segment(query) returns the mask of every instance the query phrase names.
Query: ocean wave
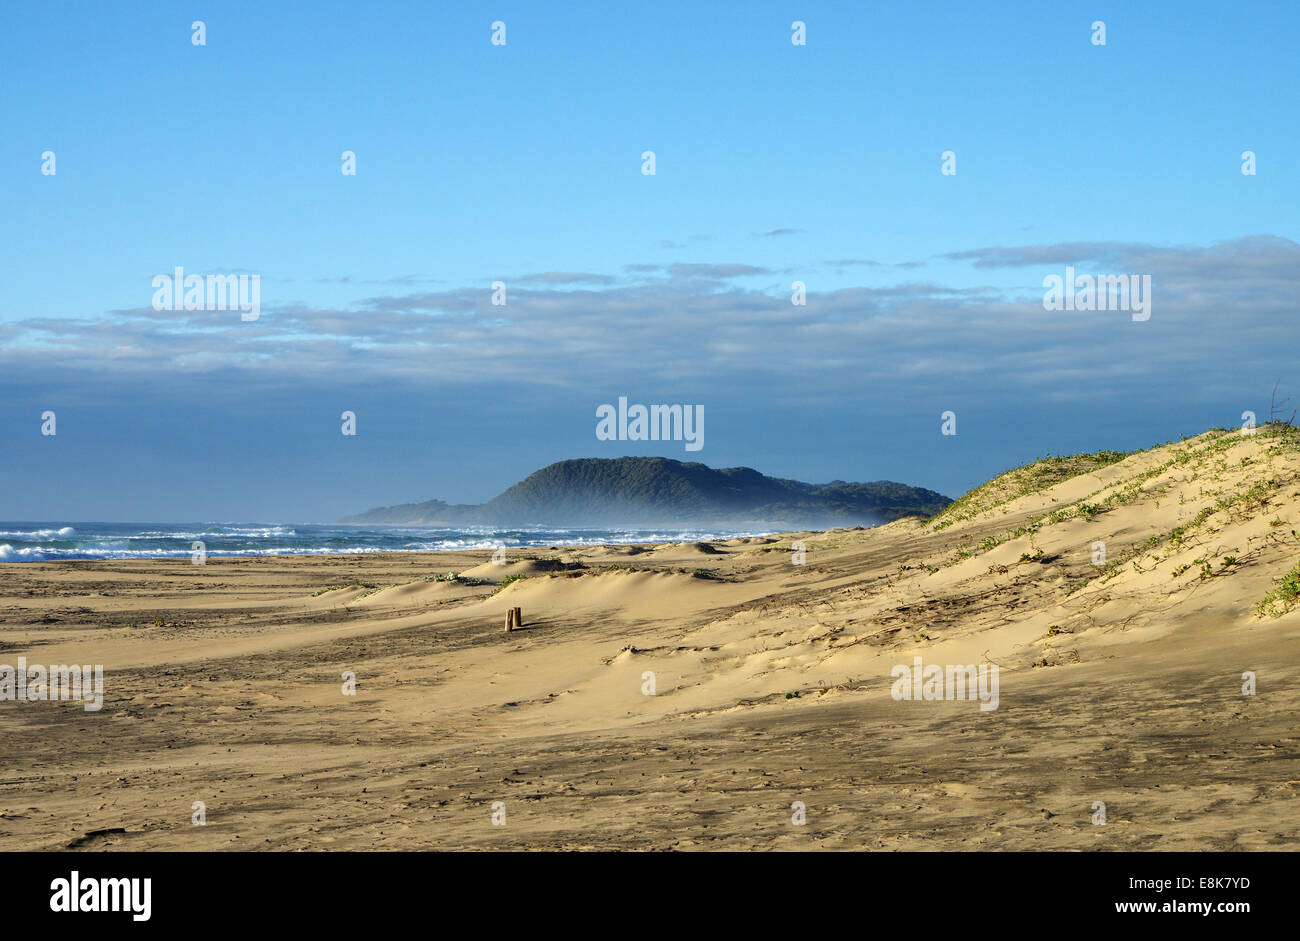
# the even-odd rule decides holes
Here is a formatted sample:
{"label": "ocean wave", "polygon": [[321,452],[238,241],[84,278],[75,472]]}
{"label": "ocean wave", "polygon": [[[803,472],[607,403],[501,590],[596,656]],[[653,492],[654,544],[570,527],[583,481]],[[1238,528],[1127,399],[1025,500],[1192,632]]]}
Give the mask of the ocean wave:
{"label": "ocean wave", "polygon": [[290,527],[278,526],[269,527],[219,527],[215,529],[194,531],[182,530],[148,530],[125,537],[137,540],[160,539],[208,539],[231,538],[269,538],[298,536],[296,530]]}
{"label": "ocean wave", "polygon": [[[61,548],[42,546],[21,547],[16,549],[7,543],[0,546],[0,561],[142,560],[157,559],[190,558],[194,554],[188,549],[127,549],[112,547]],[[362,546],[350,547],[292,547],[257,549],[249,548],[222,550],[206,550],[206,558],[228,558],[272,556],[369,554],[387,552],[412,552],[428,550],[407,550],[388,547]]]}
{"label": "ocean wave", "polygon": [[46,550],[40,547],[23,547],[15,548],[9,544],[0,544],[0,562],[9,561],[46,561]]}
{"label": "ocean wave", "polygon": [[489,527],[427,527],[416,529],[404,527],[347,528],[306,525],[301,526],[203,523],[172,529],[125,524],[83,524],[80,533],[71,527],[20,528],[20,523],[8,522],[0,534],[12,540],[0,544],[0,562],[139,560],[191,559],[193,541],[204,540],[207,557],[217,558],[437,552],[493,550],[502,546],[512,551],[541,549],[550,546],[583,546],[646,543],[715,541],[748,536],[766,536],[765,532],[725,532],[694,530],[583,529],[526,527],[495,530]]}

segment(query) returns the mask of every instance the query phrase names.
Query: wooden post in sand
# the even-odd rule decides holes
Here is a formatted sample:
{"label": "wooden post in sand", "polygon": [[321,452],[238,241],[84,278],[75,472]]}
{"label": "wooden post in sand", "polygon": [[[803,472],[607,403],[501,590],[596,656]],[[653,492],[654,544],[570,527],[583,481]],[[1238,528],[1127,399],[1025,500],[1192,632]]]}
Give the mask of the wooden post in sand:
{"label": "wooden post in sand", "polygon": [[505,630],[507,632],[512,632],[515,625],[515,609],[508,609]]}
{"label": "wooden post in sand", "polygon": [[522,613],[520,607],[514,607],[512,610],[515,628],[522,628]]}

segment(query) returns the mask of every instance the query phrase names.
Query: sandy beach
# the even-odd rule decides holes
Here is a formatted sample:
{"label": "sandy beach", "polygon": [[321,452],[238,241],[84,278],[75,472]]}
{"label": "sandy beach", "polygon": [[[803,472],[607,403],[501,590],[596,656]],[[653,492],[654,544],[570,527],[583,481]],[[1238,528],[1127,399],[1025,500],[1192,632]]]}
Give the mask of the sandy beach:
{"label": "sandy beach", "polygon": [[[1211,432],[1110,463],[1066,460],[999,478],[932,520],[713,543],[519,550],[498,565],[484,552],[190,560],[32,563],[0,567],[0,664],[103,664],[104,708],[88,713],[79,702],[0,702],[0,850],[730,849],[1295,850],[1300,809],[1300,608],[1275,617],[1256,608],[1300,557],[1300,456],[1293,439],[1260,433]],[[924,664],[997,664],[1000,682],[995,710],[973,700],[897,700],[893,669]],[[506,611],[518,607],[524,626],[505,632]]]}

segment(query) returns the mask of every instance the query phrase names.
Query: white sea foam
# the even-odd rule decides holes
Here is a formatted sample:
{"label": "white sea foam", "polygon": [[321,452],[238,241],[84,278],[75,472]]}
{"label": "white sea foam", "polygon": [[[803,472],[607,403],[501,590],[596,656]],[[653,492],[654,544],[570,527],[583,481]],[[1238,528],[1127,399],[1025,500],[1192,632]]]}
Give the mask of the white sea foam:
{"label": "white sea foam", "polygon": [[521,527],[497,530],[487,526],[458,528],[436,527],[346,527],[200,523],[182,527],[135,527],[130,524],[83,524],[79,532],[71,527],[24,528],[10,521],[0,535],[10,540],[0,544],[0,562],[138,559],[192,559],[194,541],[204,541],[206,558],[250,556],[314,556],[344,554],[402,553],[489,550],[502,546],[512,550],[537,549],[552,546],[584,546],[608,544],[709,541],[767,534],[758,532],[722,532],[690,530],[580,529]]}
{"label": "white sea foam", "polygon": [[0,548],[0,561],[46,561],[46,550],[39,547],[23,547],[15,548],[9,544],[2,544]]}
{"label": "white sea foam", "polygon": [[75,534],[75,528],[66,526],[56,529],[45,529],[26,531],[17,530],[9,531],[0,531],[0,537],[24,539],[39,538],[66,538]]}
{"label": "white sea foam", "polygon": [[147,530],[124,538],[141,540],[152,539],[212,539],[237,537],[244,538],[263,538],[292,537],[298,535],[293,528],[280,526],[264,527],[231,527],[196,531],[182,530]]}

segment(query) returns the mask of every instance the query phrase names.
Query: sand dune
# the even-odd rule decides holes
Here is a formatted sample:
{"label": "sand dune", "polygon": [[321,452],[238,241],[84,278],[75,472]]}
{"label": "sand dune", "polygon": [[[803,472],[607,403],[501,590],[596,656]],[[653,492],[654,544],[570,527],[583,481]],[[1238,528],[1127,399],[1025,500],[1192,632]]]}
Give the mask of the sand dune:
{"label": "sand dune", "polygon": [[[485,552],[160,562],[18,564],[0,571],[0,663],[104,663],[105,708],[92,714],[73,703],[1,703],[0,848],[579,848],[814,848],[1191,849],[1295,848],[1299,814],[1300,607],[1273,617],[1256,609],[1300,558],[1300,454],[1295,433],[1264,428],[1254,435],[1217,431],[1129,456],[1057,459],[999,477],[932,520],[716,543],[511,552],[500,566]],[[926,664],[999,665],[998,708],[981,711],[978,701],[896,701],[891,670],[920,656]],[[505,634],[505,611],[519,606],[524,629]],[[206,804],[207,825],[191,824],[193,802]],[[356,673],[356,695],[342,694],[344,672]],[[1242,694],[1244,672],[1256,674],[1257,694]],[[506,825],[492,824],[495,801],[505,802]],[[792,823],[793,803],[806,805],[807,824]],[[120,827],[127,832],[82,840],[88,832]],[[1106,803],[1106,824],[1094,824],[1097,801]]]}

